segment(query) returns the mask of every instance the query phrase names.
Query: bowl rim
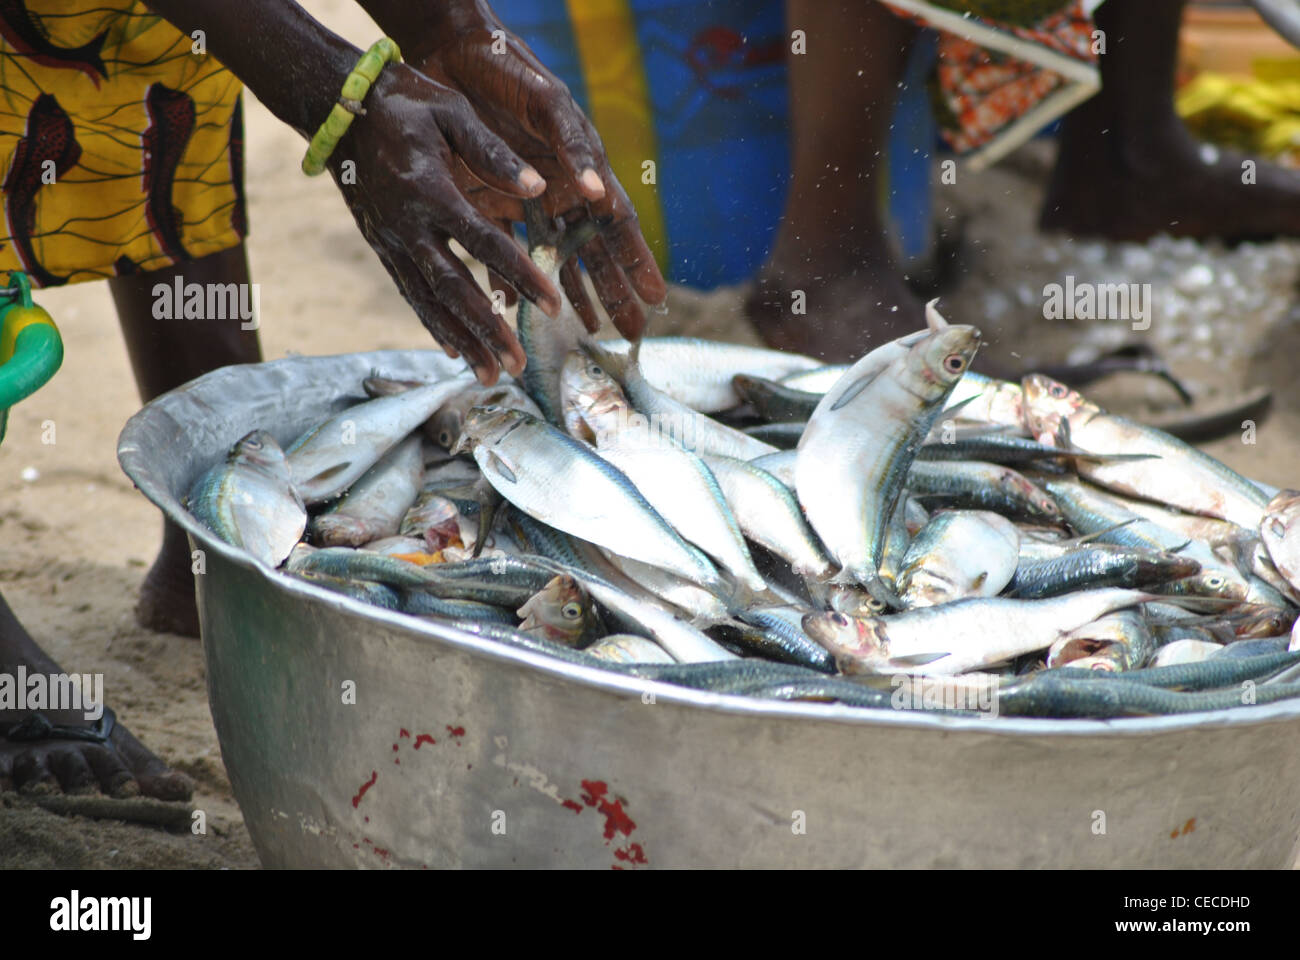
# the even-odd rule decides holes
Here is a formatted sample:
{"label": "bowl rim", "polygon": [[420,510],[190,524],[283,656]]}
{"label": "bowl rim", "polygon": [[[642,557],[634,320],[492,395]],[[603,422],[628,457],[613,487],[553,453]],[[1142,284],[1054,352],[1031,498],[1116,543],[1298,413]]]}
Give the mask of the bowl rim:
{"label": "bowl rim", "polygon": [[446,360],[440,351],[408,350],[313,356],[296,355],[263,363],[225,366],[153,399],[127,421],[119,435],[117,451],[120,466],[143,495],[207,551],[260,577],[269,587],[298,599],[376,622],[419,643],[439,642],[478,659],[511,663],[536,670],[552,678],[578,683],[614,695],[654,694],[655,702],[734,715],[947,732],[975,732],[1004,736],[1148,736],[1152,734],[1293,721],[1300,717],[1300,698],[1247,707],[1164,716],[1105,719],[1065,719],[991,716],[953,716],[930,710],[868,708],[825,703],[765,700],[740,695],[703,691],[570,663],[431,621],[389,611],[285,575],[220,539],[195,519],[159,478],[141,441],[150,423],[161,415],[178,424],[183,421],[171,416],[171,406],[198,385],[239,376],[244,370],[300,366],[340,358],[373,358],[372,368],[394,355],[436,354]]}

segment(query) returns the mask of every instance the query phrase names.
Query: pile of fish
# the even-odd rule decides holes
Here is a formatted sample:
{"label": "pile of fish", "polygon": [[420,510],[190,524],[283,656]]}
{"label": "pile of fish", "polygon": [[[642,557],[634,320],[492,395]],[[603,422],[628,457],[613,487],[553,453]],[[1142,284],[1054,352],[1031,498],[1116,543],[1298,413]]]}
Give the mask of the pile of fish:
{"label": "pile of fish", "polygon": [[[188,508],[215,534],[283,574],[384,608],[576,663],[706,691],[884,709],[922,706],[956,714],[987,713],[1044,717],[1119,717],[1247,707],[1300,694],[1300,492],[1268,490],[1169,434],[1106,412],[1063,384],[1036,373],[1017,384],[973,373],[979,330],[945,321],[931,304],[927,328],[880,346],[850,366],[827,366],[807,356],[685,338],[594,341],[570,307],[553,321],[523,303],[517,325],[529,362],[520,379],[484,388],[468,374],[431,384],[372,376],[362,384],[369,398],[327,418],[282,450],[264,430],[248,434],[192,488]],[[550,237],[530,223],[533,261],[553,276],[582,236]]]}

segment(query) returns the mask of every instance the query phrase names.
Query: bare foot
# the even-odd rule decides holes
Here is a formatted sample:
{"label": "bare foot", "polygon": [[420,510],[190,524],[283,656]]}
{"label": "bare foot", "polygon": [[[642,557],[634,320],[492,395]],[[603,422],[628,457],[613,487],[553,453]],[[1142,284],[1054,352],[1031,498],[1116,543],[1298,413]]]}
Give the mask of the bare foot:
{"label": "bare foot", "polygon": [[[183,774],[173,771],[141,744],[125,727],[115,723],[105,741],[45,736],[33,740],[24,737],[34,727],[30,710],[0,710],[0,792],[15,790],[31,793],[89,793],[98,790],[117,799],[141,795],[164,800],[188,800],[192,793],[192,781]],[[21,670],[25,677],[62,675],[62,671],[32,640],[0,597],[0,672],[10,684],[16,684]],[[41,713],[50,724],[89,731],[95,723],[86,719],[84,710],[48,710]]]}
{"label": "bare foot", "polygon": [[135,612],[137,622],[146,629],[192,637],[199,637],[199,626],[189,546],[183,530],[170,523],[166,523],[162,547],[153,565],[142,584]]}
{"label": "bare foot", "polygon": [[1098,236],[1118,241],[1142,242],[1162,232],[1176,237],[1219,238],[1231,242],[1300,235],[1300,174],[1236,152],[1201,144],[1182,129],[1113,150],[1073,152],[1063,147],[1044,202],[1040,223],[1045,230],[1063,230],[1078,236]]}

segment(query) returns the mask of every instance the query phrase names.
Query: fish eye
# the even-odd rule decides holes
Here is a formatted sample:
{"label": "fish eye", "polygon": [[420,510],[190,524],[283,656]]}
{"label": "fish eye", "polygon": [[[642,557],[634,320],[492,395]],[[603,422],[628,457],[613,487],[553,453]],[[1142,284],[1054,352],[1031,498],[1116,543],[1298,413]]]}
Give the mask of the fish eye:
{"label": "fish eye", "polygon": [[1207,578],[1206,582],[1209,587],[1213,589],[1218,589],[1225,585],[1225,579],[1221,576],[1217,575],[1213,575]]}
{"label": "fish eye", "polygon": [[944,369],[951,373],[960,373],[965,369],[966,361],[964,357],[959,354],[950,354],[944,358],[943,363]]}
{"label": "fish eye", "polygon": [[562,606],[561,613],[564,618],[570,620],[575,620],[581,617],[582,609],[578,603],[570,601]]}
{"label": "fish eye", "polygon": [[1057,383],[1053,383],[1048,391],[1051,396],[1058,399],[1063,399],[1067,393],[1067,389],[1063,384]]}
{"label": "fish eye", "polygon": [[593,363],[588,365],[587,372],[590,377],[595,378],[603,378],[606,374],[599,365]]}
{"label": "fish eye", "polygon": [[453,440],[450,429],[445,428],[438,433],[438,445],[449,448],[452,444]]}

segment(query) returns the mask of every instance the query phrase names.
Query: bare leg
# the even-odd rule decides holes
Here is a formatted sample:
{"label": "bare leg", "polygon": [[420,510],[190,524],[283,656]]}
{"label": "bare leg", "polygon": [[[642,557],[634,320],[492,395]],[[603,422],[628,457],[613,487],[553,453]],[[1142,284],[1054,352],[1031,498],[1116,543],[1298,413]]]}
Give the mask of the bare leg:
{"label": "bare leg", "polygon": [[[784,215],[772,250],[746,306],[762,338],[772,346],[804,352],[834,361],[853,359],[885,340],[923,324],[923,310],[891,260],[880,205],[880,181],[898,89],[916,28],[872,1],[787,0],[787,28],[806,31],[807,54],[788,56],[791,103],[792,178]],[[800,289],[806,294],[806,316],[792,313],[792,293]]]}
{"label": "bare leg", "polygon": [[1243,163],[1249,158],[1233,151],[1204,149],[1187,131],[1173,108],[1178,31],[1185,0],[1108,0],[1097,10],[1096,23],[1106,36],[1106,53],[1100,57],[1102,91],[1072,112],[1063,126],[1057,163],[1040,219],[1044,228],[1138,242],[1160,233],[1182,236],[1235,239],[1300,234],[1300,174],[1260,161],[1255,163],[1255,183],[1243,183]]}
{"label": "bare leg", "polygon": [[[171,800],[188,799],[193,788],[188,776],[169,770],[163,762],[147,751],[125,727],[116,725],[107,743],[55,739],[35,742],[9,741],[4,735],[12,725],[26,715],[26,711],[0,710],[0,792],[15,789],[45,793],[102,791],[114,797],[128,797],[140,794]],[[16,677],[19,666],[25,668],[28,674],[57,674],[63,671],[34,643],[0,595],[0,673]],[[80,726],[88,725],[83,712],[47,711],[46,715],[52,723]]]}
{"label": "bare leg", "polygon": [[[154,286],[160,283],[171,285],[179,274],[184,283],[246,284],[250,281],[245,248],[240,246],[171,268],[109,281],[140,394],[145,402],[220,366],[261,361],[257,332],[242,330],[240,319],[162,320],[154,318]],[[188,543],[180,528],[164,520],[163,547],[142,586],[136,612],[138,621],[147,628],[190,636],[199,635]]]}

